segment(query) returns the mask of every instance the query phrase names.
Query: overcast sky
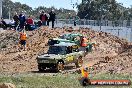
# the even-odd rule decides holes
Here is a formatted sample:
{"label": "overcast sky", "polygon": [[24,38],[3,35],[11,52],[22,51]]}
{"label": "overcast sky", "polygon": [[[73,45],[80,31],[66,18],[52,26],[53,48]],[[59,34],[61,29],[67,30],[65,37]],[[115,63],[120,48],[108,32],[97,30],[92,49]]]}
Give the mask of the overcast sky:
{"label": "overcast sky", "polygon": [[[21,2],[22,4],[26,4],[34,8],[39,7],[37,6],[42,6],[49,7],[53,6],[57,8],[64,8],[69,9],[73,9],[71,3],[71,1],[74,2],[78,1],[79,4],[82,0],[11,0],[14,2]],[[116,0],[117,2],[122,3],[124,3],[122,4],[126,7],[130,7],[131,4],[132,6],[132,0]]]}

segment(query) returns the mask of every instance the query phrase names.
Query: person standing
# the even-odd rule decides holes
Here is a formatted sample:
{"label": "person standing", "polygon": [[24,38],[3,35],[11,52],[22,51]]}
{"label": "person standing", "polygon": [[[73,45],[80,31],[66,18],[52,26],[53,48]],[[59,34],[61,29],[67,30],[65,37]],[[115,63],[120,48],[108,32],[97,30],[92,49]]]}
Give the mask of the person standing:
{"label": "person standing", "polygon": [[82,67],[81,70],[82,78],[79,80],[82,86],[86,86],[91,84],[91,82],[89,78],[89,76],[88,67]]}
{"label": "person standing", "polygon": [[38,18],[42,21],[42,25],[45,26],[46,26],[46,22],[48,18],[46,14],[46,13],[43,12],[45,11],[42,11],[40,17]]}
{"label": "person standing", "polygon": [[15,22],[15,31],[17,26],[18,26],[19,22],[19,17],[16,12],[14,16],[13,15],[13,19]]}
{"label": "person standing", "polygon": [[1,18],[1,22],[3,27],[3,29],[7,29],[7,27],[8,27],[6,22],[5,22],[3,18]]}
{"label": "person standing", "polygon": [[24,52],[26,48],[26,45],[27,35],[24,29],[21,33],[20,31],[20,38],[19,36],[20,42],[18,43],[20,43],[22,50],[24,47]]}
{"label": "person standing", "polygon": [[22,12],[19,16],[20,26],[19,24],[20,29],[24,29],[25,22],[26,20],[25,16]]}
{"label": "person standing", "polygon": [[49,26],[49,22],[52,21],[52,28],[54,28],[54,23],[56,16],[55,12],[54,11],[53,9],[49,14],[50,15],[49,19],[47,23],[48,23],[48,27]]}

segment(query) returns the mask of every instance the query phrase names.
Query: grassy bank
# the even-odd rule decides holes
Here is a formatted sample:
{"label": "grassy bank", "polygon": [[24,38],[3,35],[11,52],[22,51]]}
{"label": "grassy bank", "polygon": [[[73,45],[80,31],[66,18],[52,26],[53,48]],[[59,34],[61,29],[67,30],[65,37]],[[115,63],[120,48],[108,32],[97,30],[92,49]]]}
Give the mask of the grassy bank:
{"label": "grassy bank", "polygon": [[[16,75],[8,76],[10,75],[6,76],[0,76],[0,83],[7,82],[7,83],[9,82],[14,84],[18,87],[16,88],[83,88],[79,83],[78,78],[81,76],[77,74],[70,74],[64,75],[60,74],[54,75],[48,75],[48,76],[40,74],[24,74],[22,75]],[[122,75],[118,74],[118,75],[101,74],[102,75],[97,75],[91,79],[130,79],[132,82],[132,76],[126,75]],[[125,87],[117,86],[90,86],[86,88],[132,88],[132,86],[123,86]]]}

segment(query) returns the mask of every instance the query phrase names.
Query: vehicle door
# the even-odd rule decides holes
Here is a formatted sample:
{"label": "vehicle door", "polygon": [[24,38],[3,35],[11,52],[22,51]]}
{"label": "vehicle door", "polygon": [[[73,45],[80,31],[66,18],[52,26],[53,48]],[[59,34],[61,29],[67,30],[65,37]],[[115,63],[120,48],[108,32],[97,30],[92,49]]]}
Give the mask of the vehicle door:
{"label": "vehicle door", "polygon": [[68,63],[70,63],[74,62],[74,61],[78,56],[78,51],[79,53],[78,48],[78,46],[77,45],[73,46],[67,47],[70,48],[67,54],[67,58],[66,59]]}
{"label": "vehicle door", "polygon": [[66,63],[71,63],[74,59],[72,52],[72,47],[70,46],[68,46],[66,50]]}
{"label": "vehicle door", "polygon": [[73,45],[72,48],[72,55],[74,60],[72,61],[74,61],[78,58],[79,54],[79,46],[77,45]]}
{"label": "vehicle door", "polygon": [[79,45],[79,47],[81,43],[81,39],[80,36],[75,36],[74,39],[75,44]]}

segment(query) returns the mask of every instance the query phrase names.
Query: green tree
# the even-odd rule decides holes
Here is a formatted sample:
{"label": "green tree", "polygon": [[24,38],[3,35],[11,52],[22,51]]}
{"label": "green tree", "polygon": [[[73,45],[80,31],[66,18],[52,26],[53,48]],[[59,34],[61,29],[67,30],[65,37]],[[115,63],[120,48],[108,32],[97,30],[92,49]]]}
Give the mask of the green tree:
{"label": "green tree", "polygon": [[[101,19],[101,15],[103,18],[104,19],[113,20],[117,20],[121,19],[122,16],[124,20],[127,19],[128,15],[127,15],[128,13],[127,8],[123,7],[123,4],[122,6],[119,2],[118,4],[115,0],[82,0],[82,3],[81,4],[77,6],[79,13],[78,11],[78,16],[82,19],[90,19],[94,20]],[[130,8],[129,9],[130,11]]]}

